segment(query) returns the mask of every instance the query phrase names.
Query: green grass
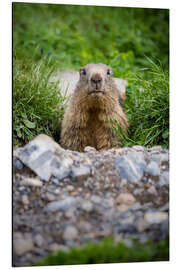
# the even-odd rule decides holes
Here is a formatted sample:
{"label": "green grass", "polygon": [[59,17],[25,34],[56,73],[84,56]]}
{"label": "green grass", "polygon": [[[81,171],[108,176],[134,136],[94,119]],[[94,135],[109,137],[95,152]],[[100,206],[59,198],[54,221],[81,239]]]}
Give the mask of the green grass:
{"label": "green grass", "polygon": [[[160,145],[164,147],[169,147],[169,73],[163,70],[161,64],[157,65],[153,61],[149,59],[150,67],[141,73],[133,74],[129,81],[130,86],[127,90],[127,100],[125,104],[125,109],[128,115],[129,120],[131,124],[129,130],[128,136],[126,136],[122,133],[121,128],[117,125],[115,131],[120,137],[126,146],[132,146],[135,144],[147,146]],[[148,79],[144,79],[146,75]]]}
{"label": "green grass", "polygon": [[[13,133],[14,145],[22,145],[40,133],[45,133],[59,140],[60,124],[63,116],[64,108],[63,101],[59,94],[56,84],[49,83],[50,74],[57,69],[73,69],[77,70],[82,66],[91,62],[101,62],[112,66],[115,77],[120,77],[128,80],[127,99],[124,107],[131,124],[128,137],[124,139],[124,145],[140,144],[148,146],[158,144],[168,147],[169,131],[169,92],[168,87],[169,49],[169,11],[161,9],[123,8],[43,4],[13,3]],[[146,68],[153,68],[153,72],[142,70]]]}
{"label": "green grass", "polygon": [[162,261],[169,261],[169,242],[168,238],[158,243],[153,243],[151,240],[143,244],[138,242],[137,240],[133,240],[133,245],[130,247],[125,246],[125,244],[121,242],[115,245],[112,239],[108,238],[101,241],[97,244],[93,243],[87,243],[84,247],[80,248],[73,248],[68,252],[60,251],[55,255],[52,254],[50,255],[42,261],[36,264],[36,266],[61,265],[91,264],[108,263],[114,263],[137,262]]}
{"label": "green grass", "polygon": [[38,134],[45,133],[49,135],[58,139],[58,136],[60,132],[60,120],[62,117],[64,109],[64,106],[58,106],[64,101],[60,94],[58,89],[57,84],[49,82],[49,78],[54,70],[53,68],[49,66],[49,60],[42,60],[37,64],[32,63],[31,65],[22,62],[15,59],[14,64],[13,85],[15,90],[13,94],[13,123],[14,129],[13,138],[15,144],[22,143],[26,143]]}

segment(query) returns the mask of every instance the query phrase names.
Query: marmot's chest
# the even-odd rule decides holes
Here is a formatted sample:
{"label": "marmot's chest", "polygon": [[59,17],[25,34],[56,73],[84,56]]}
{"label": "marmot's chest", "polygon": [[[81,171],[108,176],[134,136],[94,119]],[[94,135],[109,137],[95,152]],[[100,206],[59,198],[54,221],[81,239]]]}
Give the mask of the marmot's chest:
{"label": "marmot's chest", "polygon": [[99,140],[103,134],[104,132],[105,134],[108,124],[107,120],[107,116],[104,111],[100,111],[94,110],[96,111],[90,111],[88,117],[87,126],[86,126],[89,137],[90,139],[91,137],[91,141],[90,145],[96,148],[99,141]]}

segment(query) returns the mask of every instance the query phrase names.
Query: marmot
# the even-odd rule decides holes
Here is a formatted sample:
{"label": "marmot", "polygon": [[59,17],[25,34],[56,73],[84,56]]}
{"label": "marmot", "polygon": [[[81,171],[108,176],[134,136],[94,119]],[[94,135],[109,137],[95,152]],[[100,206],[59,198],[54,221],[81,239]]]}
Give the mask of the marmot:
{"label": "marmot", "polygon": [[126,116],[119,101],[120,99],[120,94],[114,81],[113,76],[113,69],[107,65],[99,63],[100,64],[88,64],[80,69],[80,77],[70,101],[65,112],[62,124],[61,139],[61,146],[67,149],[82,152],[86,146],[91,146],[99,150],[109,149],[116,145],[120,138],[113,132],[112,125],[116,121],[127,135],[128,121]]}

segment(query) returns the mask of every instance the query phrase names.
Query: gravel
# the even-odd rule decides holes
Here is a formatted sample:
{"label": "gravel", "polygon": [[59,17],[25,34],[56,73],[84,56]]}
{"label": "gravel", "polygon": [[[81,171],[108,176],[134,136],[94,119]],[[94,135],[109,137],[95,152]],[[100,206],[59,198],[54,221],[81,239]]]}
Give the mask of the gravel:
{"label": "gravel", "polygon": [[[120,240],[130,246],[132,237],[138,238],[141,243],[149,239],[156,241],[162,240],[169,235],[169,151],[159,146],[151,148],[139,146],[120,148],[99,152],[86,146],[86,152],[81,153],[63,149],[50,138],[44,135],[40,135],[24,147],[15,150],[13,160],[14,167],[13,176],[13,266],[28,266],[44,258],[52,252],[56,252],[60,249],[68,252],[69,248],[81,246],[88,241],[96,242],[107,236],[113,237],[116,243]],[[16,165],[21,163],[22,166]]]}

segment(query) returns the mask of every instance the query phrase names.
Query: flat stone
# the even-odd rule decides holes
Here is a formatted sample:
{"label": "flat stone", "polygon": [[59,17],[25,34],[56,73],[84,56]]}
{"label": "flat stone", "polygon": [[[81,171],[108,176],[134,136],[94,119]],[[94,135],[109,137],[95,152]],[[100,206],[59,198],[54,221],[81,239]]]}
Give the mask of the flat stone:
{"label": "flat stone", "polygon": [[72,179],[77,180],[82,180],[87,178],[91,173],[91,171],[89,167],[84,166],[80,166],[80,167],[73,168],[71,171],[71,174],[70,174],[72,178]]}
{"label": "flat stone", "polygon": [[84,152],[97,152],[97,151],[94,147],[88,146],[87,145],[84,149]]}
{"label": "flat stone", "polygon": [[60,180],[62,180],[70,176],[71,171],[63,167],[62,167],[58,169],[52,169],[52,175],[59,179]]}
{"label": "flat stone", "polygon": [[159,224],[166,220],[167,218],[168,220],[168,214],[164,212],[146,212],[144,217],[145,221],[149,223],[150,224]]}
{"label": "flat stone", "polygon": [[141,152],[131,152],[126,155],[123,156],[117,157],[114,163],[116,169],[119,175],[122,179],[126,179],[131,182],[133,183],[137,183],[143,176],[146,166],[146,164],[143,153]]}
{"label": "flat stone", "polygon": [[14,249],[15,255],[16,253],[19,257],[20,256],[24,254],[33,250],[34,249],[34,245],[32,240],[31,237],[27,237],[23,238],[15,238],[13,242]]}
{"label": "flat stone", "polygon": [[65,211],[66,211],[71,208],[75,208],[76,206],[76,199],[72,197],[68,197],[62,200],[52,202],[48,203],[46,207],[44,209],[45,212],[54,212],[58,210]]}
{"label": "flat stone", "polygon": [[31,141],[20,150],[18,154],[18,158],[27,166],[33,171],[42,179],[47,181],[50,179],[51,173],[51,163],[54,157],[53,154],[56,152],[62,152],[63,150],[61,147],[48,136],[43,134],[41,134]]}
{"label": "flat stone", "polygon": [[13,161],[13,164],[17,169],[22,170],[23,166],[23,163],[18,159],[16,157]]}
{"label": "flat stone", "polygon": [[68,225],[65,229],[63,234],[63,238],[65,241],[70,240],[75,240],[78,236],[78,231],[74,226],[70,225]]}
{"label": "flat stone", "polygon": [[42,187],[43,184],[42,183],[38,178],[24,178],[21,182],[22,185],[36,187]]}
{"label": "flat stone", "polygon": [[158,152],[162,151],[162,146],[158,145],[156,146],[154,146],[150,148],[151,152],[154,153],[160,153]]}
{"label": "flat stone", "polygon": [[163,162],[168,162],[169,160],[169,154],[167,153],[155,153],[157,154],[152,154],[150,158],[150,160],[152,160],[160,164]]}
{"label": "flat stone", "polygon": [[160,179],[159,183],[161,186],[165,185],[169,185],[169,171],[165,171],[160,175]]}
{"label": "flat stone", "polygon": [[146,170],[145,171],[149,174],[155,176],[159,176],[160,174],[160,169],[158,163],[154,161],[151,161],[146,168]]}
{"label": "flat stone", "polygon": [[136,200],[134,196],[132,194],[128,193],[121,193],[116,199],[116,203],[119,204],[130,205],[134,204]]}

